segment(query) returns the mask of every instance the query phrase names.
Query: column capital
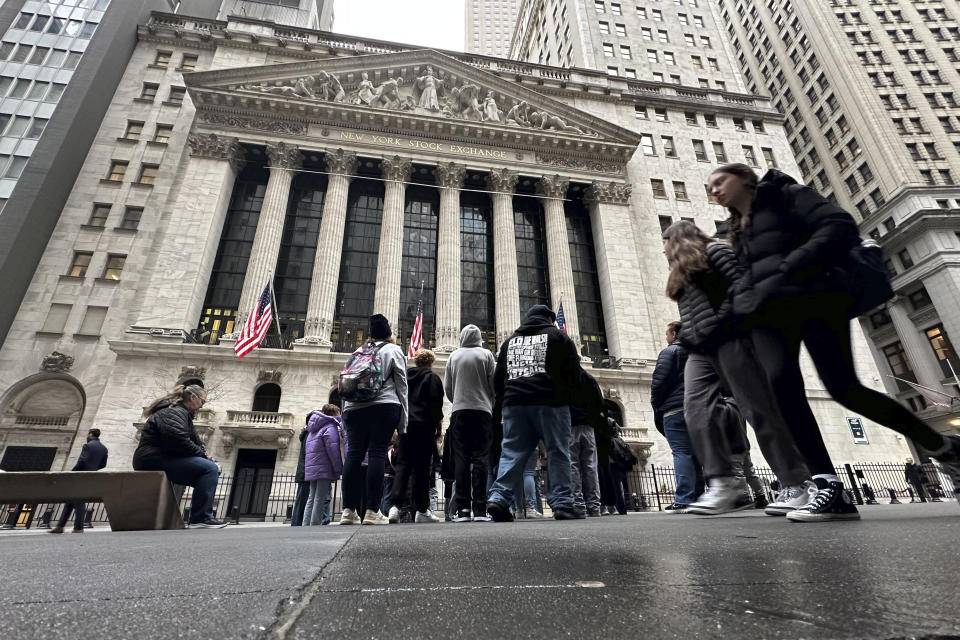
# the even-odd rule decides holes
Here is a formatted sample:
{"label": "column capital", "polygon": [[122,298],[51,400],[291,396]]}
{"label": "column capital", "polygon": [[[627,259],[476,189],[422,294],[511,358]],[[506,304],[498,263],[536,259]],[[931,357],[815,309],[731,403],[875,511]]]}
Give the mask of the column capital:
{"label": "column capital", "polygon": [[356,168],[357,162],[357,154],[352,152],[348,152],[341,148],[331,151],[326,151],[324,154],[325,161],[328,171],[333,174],[344,175],[351,178]]}
{"label": "column capital", "polygon": [[589,203],[605,203],[625,205],[629,203],[632,191],[632,185],[620,182],[611,181],[607,182],[598,181],[592,183],[586,191],[585,200]]}
{"label": "column capital", "polygon": [[211,133],[207,134],[201,133],[190,133],[187,140],[192,157],[228,160],[237,170],[243,165],[245,152],[237,137],[224,137]]}
{"label": "column capital", "polygon": [[384,179],[389,181],[402,182],[409,181],[412,171],[412,162],[408,159],[397,156],[383,158],[382,163],[382,172]]}
{"label": "column capital", "polygon": [[303,157],[298,148],[283,142],[273,144],[267,144],[266,151],[271,167],[283,169],[297,170],[301,168]]}
{"label": "column capital", "polygon": [[466,172],[466,166],[452,162],[447,163],[442,163],[437,166],[435,172],[437,186],[441,188],[458,189],[462,187]]}
{"label": "column capital", "polygon": [[555,174],[551,176],[542,176],[537,185],[537,190],[538,194],[551,198],[565,198],[570,181],[568,179]]}
{"label": "column capital", "polygon": [[518,173],[505,168],[491,170],[486,179],[487,185],[492,191],[512,193],[515,189],[518,181]]}

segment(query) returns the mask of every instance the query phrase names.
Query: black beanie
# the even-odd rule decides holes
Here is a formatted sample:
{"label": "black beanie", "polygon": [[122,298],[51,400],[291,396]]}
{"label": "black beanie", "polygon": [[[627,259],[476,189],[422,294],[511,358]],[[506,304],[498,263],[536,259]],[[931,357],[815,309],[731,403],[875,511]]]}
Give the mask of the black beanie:
{"label": "black beanie", "polygon": [[375,314],[370,317],[370,329],[369,334],[371,338],[379,340],[384,340],[388,338],[393,334],[388,319],[381,314]]}

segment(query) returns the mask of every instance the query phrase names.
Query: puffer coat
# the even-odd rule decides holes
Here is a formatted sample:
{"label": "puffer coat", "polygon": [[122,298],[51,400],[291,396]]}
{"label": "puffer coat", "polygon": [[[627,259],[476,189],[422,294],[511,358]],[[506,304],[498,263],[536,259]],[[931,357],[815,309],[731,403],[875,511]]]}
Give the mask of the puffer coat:
{"label": "puffer coat", "polygon": [[732,249],[724,243],[714,242],[706,246],[708,269],[693,275],[690,282],[680,291],[677,302],[682,324],[679,338],[688,350],[703,352],[712,351],[730,336],[733,316],[731,288],[739,279],[744,271]]}

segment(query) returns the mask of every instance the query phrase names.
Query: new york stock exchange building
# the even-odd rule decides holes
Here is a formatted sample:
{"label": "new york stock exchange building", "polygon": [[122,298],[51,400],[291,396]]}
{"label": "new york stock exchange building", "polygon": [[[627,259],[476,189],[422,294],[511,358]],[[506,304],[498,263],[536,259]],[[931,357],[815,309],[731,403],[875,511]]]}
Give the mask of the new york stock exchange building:
{"label": "new york stock exchange building", "polygon": [[[155,13],[139,30],[139,41],[0,355],[0,451],[8,468],[69,469],[88,428],[100,428],[114,469],[129,468],[146,405],[179,382],[200,380],[210,395],[195,421],[210,454],[234,477],[253,476],[267,493],[272,476],[295,471],[304,417],[324,402],[348,354],[365,339],[369,314],[386,314],[406,349],[422,290],[425,344],[437,351],[439,375],[465,324],[477,324],[492,351],[518,326],[524,311],[534,304],[563,305],[568,330],[643,464],[672,464],[669,448],[653,427],[648,386],[667,322],[676,319],[676,306],[664,296],[667,268],[660,241],[661,225],[684,216],[711,232],[727,211],[708,202],[702,186],[713,164],[647,152],[638,118],[641,104],[682,123],[650,123],[686,153],[684,112],[720,115],[709,135],[731,147],[760,135],[788,172],[796,173],[778,115],[764,99],[687,95],[675,87],[626,82],[605,75],[373,42],[235,17],[226,22]],[[910,452],[897,435],[865,422],[869,444],[854,443],[843,409],[828,399],[816,375],[808,374],[810,399],[836,461],[902,461]],[[260,348],[239,360],[232,348],[246,315],[272,278],[279,321]],[[854,337],[858,363],[868,383],[879,387],[878,375],[859,329]],[[749,135],[725,124],[738,116],[761,124]]]}

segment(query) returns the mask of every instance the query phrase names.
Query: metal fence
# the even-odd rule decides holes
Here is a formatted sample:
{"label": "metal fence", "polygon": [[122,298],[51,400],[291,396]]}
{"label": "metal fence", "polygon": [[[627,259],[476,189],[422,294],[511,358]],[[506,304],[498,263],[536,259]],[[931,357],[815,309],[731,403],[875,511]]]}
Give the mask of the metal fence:
{"label": "metal fence", "polygon": [[[907,481],[903,463],[850,463],[836,468],[836,473],[859,504],[888,504],[901,502],[940,501],[952,495],[954,490],[950,478],[934,463],[923,465],[922,497]],[[257,482],[252,475],[235,479],[230,475],[221,475],[216,489],[213,506],[216,517],[236,521],[290,522],[298,486],[292,474],[274,474],[270,483]],[[674,501],[675,479],[672,467],[651,465],[645,469],[629,471],[626,478],[625,497],[628,509],[635,511],[661,511]],[[65,506],[61,504],[7,505],[3,528],[48,528],[55,525]],[[108,520],[103,503],[91,502],[87,504],[86,527],[105,526]],[[770,468],[757,467],[757,471],[769,499],[773,498],[776,477]],[[188,514],[192,497],[192,488],[174,485],[185,520]],[[343,509],[339,482],[332,486],[331,514],[337,514]],[[438,481],[435,508],[442,514],[446,506],[442,483]],[[545,486],[546,472],[541,472],[541,486]],[[72,515],[67,524],[73,527]]]}

